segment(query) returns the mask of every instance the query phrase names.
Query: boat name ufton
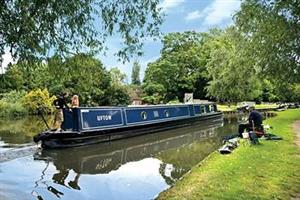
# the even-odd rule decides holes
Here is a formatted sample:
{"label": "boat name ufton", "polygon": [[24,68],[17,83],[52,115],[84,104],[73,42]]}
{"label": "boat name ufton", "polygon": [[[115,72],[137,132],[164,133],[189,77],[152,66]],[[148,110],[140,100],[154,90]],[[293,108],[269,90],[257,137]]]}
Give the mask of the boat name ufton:
{"label": "boat name ufton", "polygon": [[97,116],[97,121],[107,121],[112,120],[112,116],[110,115],[99,115],[101,116]]}

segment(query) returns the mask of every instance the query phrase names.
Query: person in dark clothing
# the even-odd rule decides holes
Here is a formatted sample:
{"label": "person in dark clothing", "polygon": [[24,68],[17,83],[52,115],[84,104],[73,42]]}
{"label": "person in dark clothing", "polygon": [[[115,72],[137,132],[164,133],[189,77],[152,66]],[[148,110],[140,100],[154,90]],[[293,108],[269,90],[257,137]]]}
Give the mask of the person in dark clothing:
{"label": "person in dark clothing", "polygon": [[248,119],[248,123],[243,123],[239,124],[239,136],[242,137],[242,134],[246,128],[247,131],[254,131],[263,132],[263,128],[262,124],[263,118],[261,114],[253,108],[249,108],[250,113]]}
{"label": "person in dark clothing", "polygon": [[69,109],[68,104],[67,106],[66,100],[67,94],[65,93],[60,94],[58,97],[57,95],[57,99],[55,99],[53,103],[57,109],[61,109],[65,108]]}
{"label": "person in dark clothing", "polygon": [[69,109],[69,107],[66,102],[67,93],[63,93],[58,96],[57,97],[57,98],[53,103],[56,108],[54,121],[53,126],[56,130],[56,131],[60,131],[61,130],[61,126],[63,122],[63,109],[65,108]]}

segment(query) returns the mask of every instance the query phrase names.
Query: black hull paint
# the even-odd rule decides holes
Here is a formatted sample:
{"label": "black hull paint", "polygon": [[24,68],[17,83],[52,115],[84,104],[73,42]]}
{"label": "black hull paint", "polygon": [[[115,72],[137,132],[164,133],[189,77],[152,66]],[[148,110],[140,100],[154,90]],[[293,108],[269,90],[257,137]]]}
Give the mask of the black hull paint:
{"label": "black hull paint", "polygon": [[58,148],[65,148],[79,146],[88,145],[97,143],[104,142],[126,138],[157,132],[162,131],[183,127],[191,125],[196,122],[203,121],[208,121],[212,120],[214,121],[223,120],[223,113],[218,112],[200,116],[198,117],[193,117],[185,119],[169,121],[165,122],[157,123],[126,127],[116,128],[101,130],[93,130],[77,132],[69,131],[65,131],[56,133],[49,131],[44,132],[36,136],[35,139],[37,141],[41,141],[43,148],[51,149]]}

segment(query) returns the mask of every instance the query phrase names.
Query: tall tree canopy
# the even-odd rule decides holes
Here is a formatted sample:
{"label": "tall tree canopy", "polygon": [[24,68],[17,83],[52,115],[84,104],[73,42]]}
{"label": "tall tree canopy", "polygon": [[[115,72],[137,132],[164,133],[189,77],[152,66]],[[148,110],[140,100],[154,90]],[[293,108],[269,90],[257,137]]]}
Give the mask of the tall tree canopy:
{"label": "tall tree canopy", "polygon": [[235,15],[235,23],[241,33],[245,35],[250,45],[247,50],[252,53],[250,54],[256,61],[256,65],[261,68],[261,74],[280,81],[277,82],[300,82],[300,2],[297,0],[247,0],[242,3],[240,11]]}
{"label": "tall tree canopy", "polygon": [[230,27],[213,38],[204,45],[209,54],[207,65],[206,65],[208,73],[210,79],[207,87],[208,95],[217,99],[220,100],[236,102],[246,100],[251,100],[259,96],[261,92],[261,80],[257,77],[258,70],[253,60],[248,56],[247,46],[245,39],[234,27]]}
{"label": "tall tree canopy", "polygon": [[133,64],[132,71],[131,79],[131,83],[135,85],[139,85],[141,84],[140,77],[140,71],[141,67],[139,63],[136,60]]}
{"label": "tall tree canopy", "polygon": [[206,85],[205,70],[205,58],[202,46],[205,39],[202,33],[192,32],[185,32],[181,33],[169,33],[162,39],[163,45],[160,58],[154,62],[149,64],[146,70],[143,87],[147,96],[155,95],[167,102],[174,99],[182,100],[185,92],[194,92],[196,98],[201,98],[205,97],[204,89]]}
{"label": "tall tree canopy", "polygon": [[47,63],[38,62],[20,61],[16,64],[9,66],[5,74],[2,75],[4,80],[3,84],[0,84],[0,92],[8,92],[14,90],[20,91],[22,90],[29,91],[41,88],[47,88],[51,95],[56,95],[63,91],[69,92],[71,94],[78,94],[80,98],[80,102],[82,106],[111,105],[123,105],[129,103],[129,96],[127,93],[127,89],[123,81],[126,75],[122,74],[118,69],[114,68],[108,72],[104,67],[100,60],[96,59],[92,56],[87,54],[78,54],[64,60],[59,56],[54,56],[49,59]]}
{"label": "tall tree canopy", "polygon": [[98,51],[103,50],[107,37],[116,33],[121,36],[124,47],[117,54],[124,59],[128,59],[130,53],[141,53],[142,38],[147,37],[155,37],[159,35],[159,26],[162,22],[162,17],[158,6],[159,0],[114,0],[110,1],[104,0],[59,0],[39,1],[17,0],[12,1],[8,0],[0,1],[0,59],[7,48],[11,51],[13,57],[21,59],[33,56],[42,56],[55,49],[59,54],[68,53],[76,53],[83,50],[91,50]]}

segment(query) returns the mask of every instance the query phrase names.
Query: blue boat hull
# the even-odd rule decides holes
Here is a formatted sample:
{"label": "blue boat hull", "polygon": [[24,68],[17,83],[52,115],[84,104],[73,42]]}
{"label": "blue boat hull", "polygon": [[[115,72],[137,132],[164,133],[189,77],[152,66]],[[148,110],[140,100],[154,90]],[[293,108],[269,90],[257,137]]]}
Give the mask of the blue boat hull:
{"label": "blue boat hull", "polygon": [[223,120],[223,113],[215,111],[216,112],[209,113],[202,115],[178,118],[173,120],[163,120],[153,123],[138,123],[133,126],[124,126],[108,127],[104,129],[97,129],[95,128],[91,129],[71,130],[55,133],[52,131],[46,131],[39,134],[35,137],[35,142],[42,141],[42,148],[63,148],[94,144],[97,143],[115,140],[146,134],[182,127],[189,126],[200,121],[218,121]]}

